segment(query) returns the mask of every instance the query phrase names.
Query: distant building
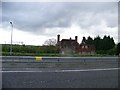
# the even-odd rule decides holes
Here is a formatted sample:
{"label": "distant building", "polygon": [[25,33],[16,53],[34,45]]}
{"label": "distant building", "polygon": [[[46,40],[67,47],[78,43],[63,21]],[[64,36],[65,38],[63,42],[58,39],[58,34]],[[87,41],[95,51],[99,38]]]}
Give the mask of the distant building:
{"label": "distant building", "polygon": [[62,39],[60,42],[60,35],[57,35],[57,47],[59,48],[59,52],[62,54],[70,54],[74,53],[87,54],[94,54],[95,53],[95,49],[94,45],[88,45],[84,43],[79,44],[77,41],[78,40],[78,36],[75,36],[75,39],[70,39],[72,38],[68,39]]}
{"label": "distant building", "polygon": [[82,54],[95,54],[95,46],[93,45],[84,44],[80,44],[79,49],[79,53]]}
{"label": "distant building", "polygon": [[59,52],[63,54],[68,53],[77,53],[78,51],[79,43],[77,41],[77,36],[75,36],[75,39],[70,39],[72,38],[68,39],[62,39],[60,42],[60,35],[58,35],[57,38],[57,45],[59,49]]}

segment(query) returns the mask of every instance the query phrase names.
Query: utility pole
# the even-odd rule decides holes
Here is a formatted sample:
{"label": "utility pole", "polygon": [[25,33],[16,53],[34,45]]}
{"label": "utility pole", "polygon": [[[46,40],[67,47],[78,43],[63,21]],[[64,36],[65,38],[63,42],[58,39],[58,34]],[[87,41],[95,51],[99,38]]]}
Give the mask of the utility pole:
{"label": "utility pole", "polygon": [[11,26],[11,42],[10,51],[10,55],[12,55],[12,41],[13,29],[13,24],[14,23],[10,22]]}

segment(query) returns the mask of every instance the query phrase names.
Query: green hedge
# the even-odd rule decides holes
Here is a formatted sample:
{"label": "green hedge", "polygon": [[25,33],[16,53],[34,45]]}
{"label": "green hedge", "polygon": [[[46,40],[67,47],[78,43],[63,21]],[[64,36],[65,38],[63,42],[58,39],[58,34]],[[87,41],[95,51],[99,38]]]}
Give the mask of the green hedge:
{"label": "green hedge", "polygon": [[[51,53],[19,53],[13,52],[12,55],[15,56],[71,56],[76,57],[81,56],[79,57],[86,56],[111,56],[107,54],[65,54]],[[10,52],[2,52],[2,55],[5,56],[9,56],[10,54]]]}

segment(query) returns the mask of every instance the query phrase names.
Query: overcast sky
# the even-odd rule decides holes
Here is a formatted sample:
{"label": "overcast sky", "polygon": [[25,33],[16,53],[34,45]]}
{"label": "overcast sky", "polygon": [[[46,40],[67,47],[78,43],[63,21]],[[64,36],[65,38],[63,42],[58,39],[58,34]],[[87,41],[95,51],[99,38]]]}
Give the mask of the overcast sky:
{"label": "overcast sky", "polygon": [[12,21],[13,23],[13,43],[17,43],[22,42],[27,45],[40,45],[44,44],[45,40],[52,38],[53,38],[57,39],[57,35],[60,34],[61,35],[60,39],[68,39],[71,37],[73,40],[77,35],[78,37],[78,41],[80,44],[83,36],[87,37],[90,36],[93,38],[97,36],[103,37],[105,35],[109,35],[114,38],[114,39],[117,44],[118,38],[118,3],[116,2],[2,2],[2,26],[0,23],[0,36],[3,38],[0,38],[0,43],[4,44],[6,43],[10,43],[11,27],[9,22]]}

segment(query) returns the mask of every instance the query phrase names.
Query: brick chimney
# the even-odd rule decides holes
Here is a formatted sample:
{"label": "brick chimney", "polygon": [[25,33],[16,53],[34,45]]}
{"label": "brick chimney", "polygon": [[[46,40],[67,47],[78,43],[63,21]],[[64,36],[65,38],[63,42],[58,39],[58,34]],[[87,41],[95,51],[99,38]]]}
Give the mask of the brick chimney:
{"label": "brick chimney", "polygon": [[78,36],[75,36],[75,40],[77,43]]}
{"label": "brick chimney", "polygon": [[58,33],[57,38],[57,42],[61,41],[60,40],[60,35]]}

